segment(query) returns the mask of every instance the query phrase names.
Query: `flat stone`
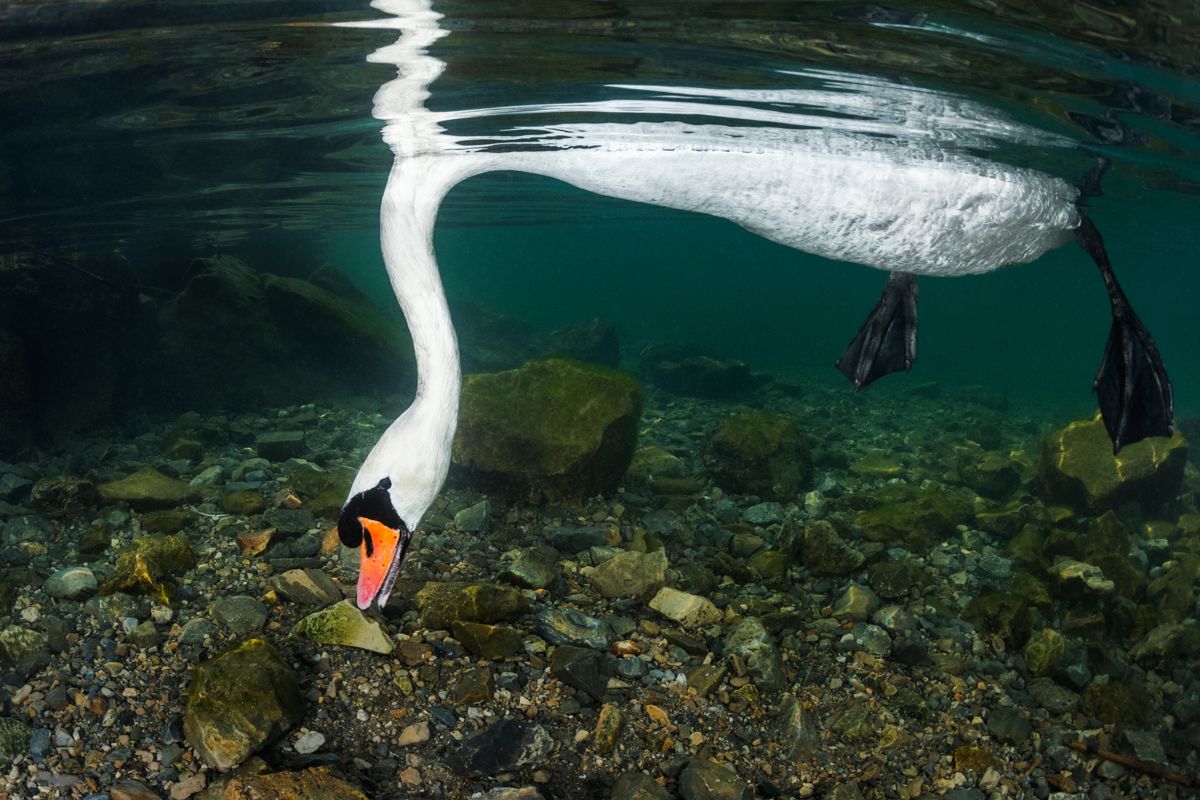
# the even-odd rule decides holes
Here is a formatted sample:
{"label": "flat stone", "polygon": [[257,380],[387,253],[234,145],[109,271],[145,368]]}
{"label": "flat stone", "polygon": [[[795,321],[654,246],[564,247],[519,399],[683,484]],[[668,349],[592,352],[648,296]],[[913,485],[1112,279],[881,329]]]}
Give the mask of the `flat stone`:
{"label": "flat stone", "polygon": [[239,596],[223,597],[214,600],[209,607],[209,614],[220,624],[226,627],[236,636],[240,637],[261,629],[265,624],[268,617],[268,611],[264,603],[250,596],[240,595]]}
{"label": "flat stone", "polygon": [[592,586],[603,596],[608,598],[629,597],[638,598],[661,587],[665,581],[668,562],[665,554],[661,549],[649,553],[623,552],[597,566],[589,576]]}
{"label": "flat stone", "polygon": [[447,762],[457,774],[468,776],[486,776],[515,771],[521,767],[536,765],[550,753],[554,746],[554,740],[541,725],[528,721],[508,719],[498,719],[477,735],[466,740],[447,758]]}
{"label": "flat stone", "polygon": [[207,764],[221,771],[227,771],[284,734],[304,716],[304,702],[297,675],[271,644],[261,639],[250,639],[194,667],[184,715],[184,730],[187,741]]}
{"label": "flat stone", "polygon": [[417,592],[415,600],[420,611],[423,624],[432,629],[449,629],[454,622],[481,622],[491,624],[507,620],[523,612],[526,607],[525,599],[517,589],[511,586],[491,583],[447,583],[430,581]]}
{"label": "flat stone", "polygon": [[329,767],[318,767],[305,770],[233,777],[219,796],[219,800],[368,800],[368,796],[356,786],[335,776]]}
{"label": "flat stone", "polygon": [[687,593],[668,587],[662,587],[650,601],[649,607],[686,628],[694,628],[719,622],[722,614],[709,599],[700,596]]}
{"label": "flat stone", "polygon": [[620,775],[614,785],[609,800],[671,800],[671,794],[647,774],[637,771],[628,771]]}
{"label": "flat stone", "polygon": [[285,572],[275,578],[273,584],[277,591],[288,600],[297,604],[326,606],[342,600],[343,595],[337,583],[324,570],[314,569],[293,569]]}
{"label": "flat stone", "polygon": [[744,519],[752,525],[765,526],[783,522],[785,514],[782,505],[773,501],[767,501],[748,507],[744,513]]}
{"label": "flat stone", "polygon": [[456,513],[454,517],[455,526],[461,531],[468,532],[483,532],[486,528],[490,511],[490,503],[485,499]]}
{"label": "flat stone", "polygon": [[986,719],[989,732],[994,736],[1002,741],[1013,744],[1021,744],[1028,740],[1031,732],[1031,725],[1026,715],[1014,708],[1004,707],[999,707],[988,713]]}
{"label": "flat stone", "polygon": [[167,476],[152,468],[144,468],[120,480],[99,485],[98,490],[102,501],[106,503],[124,502],[137,511],[145,511],[163,508],[173,508],[186,502],[190,498],[191,489],[186,483]]}
{"label": "flat stone", "polygon": [[44,589],[51,597],[75,600],[83,599],[95,593],[98,587],[98,583],[92,570],[86,567],[65,567],[54,572],[44,583]]}
{"label": "flat stone", "polygon": [[687,765],[679,777],[679,791],[684,800],[753,800],[754,796],[753,788],[739,777],[733,770],[705,759],[693,758]]}
{"label": "flat stone", "polygon": [[547,642],[557,645],[581,645],[595,649],[605,649],[616,637],[606,621],[570,608],[547,607],[537,615],[536,630]]}
{"label": "flat stone", "polygon": [[454,636],[472,654],[493,660],[501,660],[515,656],[522,650],[524,637],[520,631],[508,626],[494,626],[483,623],[461,622],[454,622],[450,628]]}
{"label": "flat stone", "polygon": [[1153,731],[1143,731],[1126,729],[1123,734],[1125,740],[1138,760],[1154,764],[1164,765],[1168,763],[1159,734]]}
{"label": "flat stone", "polygon": [[603,701],[607,687],[607,678],[601,674],[601,656],[599,652],[590,649],[564,645],[556,647],[550,661],[550,671],[552,676],[598,701]]}
{"label": "flat stone", "polygon": [[328,644],[348,646],[388,655],[395,647],[395,643],[382,629],[378,622],[369,619],[354,605],[347,601],[343,601],[311,614],[299,621],[293,629],[293,633],[320,644]]}
{"label": "flat stone", "polygon": [[549,545],[560,552],[574,554],[592,547],[608,544],[608,533],[603,529],[596,527],[579,527],[575,528],[556,528],[550,531],[548,538]]}
{"label": "flat stone", "polygon": [[303,456],[306,452],[305,441],[305,435],[303,431],[278,431],[259,435],[256,440],[256,449],[259,456],[274,462],[281,462],[291,458]]}
{"label": "flat stone", "polygon": [[865,621],[881,605],[877,596],[869,589],[857,584],[850,584],[834,604],[832,615],[836,619],[844,621]]}
{"label": "flat stone", "polygon": [[484,666],[472,669],[462,673],[450,693],[450,700],[456,704],[468,706],[481,704],[491,700],[494,694],[494,681],[491,668]]}
{"label": "flat stone", "polygon": [[306,732],[297,739],[293,746],[296,752],[303,755],[311,754],[317,751],[324,745],[326,738],[321,732],[311,730]]}
{"label": "flat stone", "polygon": [[430,731],[428,721],[419,721],[405,727],[401,732],[397,740],[397,745],[403,747],[422,743],[428,741],[430,737]]}
{"label": "flat stone", "polygon": [[557,561],[557,552],[552,548],[544,546],[522,548],[508,562],[499,576],[503,580],[523,588],[540,589],[549,587],[559,577],[559,569]]}

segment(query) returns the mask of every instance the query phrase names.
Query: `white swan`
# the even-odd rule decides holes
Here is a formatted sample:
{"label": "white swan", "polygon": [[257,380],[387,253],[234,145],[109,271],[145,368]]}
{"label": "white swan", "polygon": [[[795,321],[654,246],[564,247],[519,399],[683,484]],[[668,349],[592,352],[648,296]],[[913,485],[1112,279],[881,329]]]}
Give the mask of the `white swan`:
{"label": "white swan", "polygon": [[[893,273],[883,296],[838,364],[858,388],[915,360],[917,275],[951,276],[986,272],[1005,265],[1027,262],[1077,236],[1099,264],[1113,301],[1114,327],[1098,383],[1103,409],[1116,445],[1170,430],[1170,387],[1148,334],[1137,320],[1112,276],[1099,236],[1076,206],[1077,190],[1057,177],[988,161],[947,147],[948,141],[986,147],[996,140],[1067,144],[967,101],[861,78],[843,80],[861,90],[751,93],[679,87],[620,87],[637,95],[631,100],[434,113],[424,109],[429,84],[444,68],[425,49],[444,34],[426,0],[378,0],[374,5],[396,17],[368,24],[401,29],[400,41],[375,53],[371,59],[397,64],[399,75],[376,94],[375,116],[387,121],[384,137],[396,155],[381,205],[381,245],[390,280],[408,323],[416,352],[418,387],[413,404],[390,426],[362,464],[338,523],[342,542],[362,550],[357,605],[386,604],[413,533],[446,479],[458,410],[460,371],[457,345],[433,250],[433,230],[440,202],[453,186],[470,176],[499,169],[544,174],[595,193],[723,217],[771,240],[828,258],[873,266]],[[443,132],[443,123],[460,118],[570,112],[732,117],[738,125],[661,122],[558,124],[507,131],[485,140],[456,139]],[[797,109],[840,105],[856,114],[851,120],[817,117]],[[771,103],[769,111],[739,102]]]}

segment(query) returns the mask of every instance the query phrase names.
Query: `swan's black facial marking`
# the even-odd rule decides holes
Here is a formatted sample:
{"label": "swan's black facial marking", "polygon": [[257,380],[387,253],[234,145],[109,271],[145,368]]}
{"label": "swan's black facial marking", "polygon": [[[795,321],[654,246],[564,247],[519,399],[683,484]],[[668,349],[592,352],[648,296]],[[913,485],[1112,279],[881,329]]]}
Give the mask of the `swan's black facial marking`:
{"label": "swan's black facial marking", "polygon": [[392,485],[390,479],[385,477],[375,487],[359,493],[350,498],[344,506],[339,516],[338,527],[339,538],[343,545],[356,549],[366,537],[367,555],[371,555],[374,549],[369,534],[364,531],[362,524],[357,520],[361,517],[377,521],[396,530],[407,529],[392,504],[388,491]]}

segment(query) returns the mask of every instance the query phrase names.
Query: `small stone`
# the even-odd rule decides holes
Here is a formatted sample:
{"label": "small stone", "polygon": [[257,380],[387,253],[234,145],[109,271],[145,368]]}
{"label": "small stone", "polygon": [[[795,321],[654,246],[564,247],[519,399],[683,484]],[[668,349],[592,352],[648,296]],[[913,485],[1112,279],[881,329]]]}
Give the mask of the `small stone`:
{"label": "small stone", "polygon": [[435,629],[449,629],[454,622],[481,622],[491,624],[509,619],[523,612],[527,604],[520,591],[511,586],[491,583],[446,583],[429,581],[417,593],[415,598],[424,626]]}
{"label": "small stone", "polygon": [[304,732],[296,741],[293,746],[296,752],[303,755],[314,753],[324,745],[326,738],[321,732],[308,730]]}
{"label": "small stone", "polygon": [[382,629],[379,623],[369,619],[355,606],[348,601],[343,601],[302,618],[294,627],[293,633],[320,644],[330,644],[348,646],[383,654],[390,654],[395,646],[394,642]]}
{"label": "small stone", "polygon": [[98,489],[102,501],[106,503],[127,502],[135,511],[146,511],[161,508],[171,508],[181,505],[190,498],[191,488],[184,482],[171,478],[152,468],[145,468],[120,480],[100,485]]}
{"label": "small stone", "polygon": [[109,790],[111,800],[161,800],[160,796],[140,781],[132,780],[126,780],[112,786]]}
{"label": "small stone", "polygon": [[276,532],[275,528],[266,528],[253,531],[237,533],[237,541],[242,554],[248,556],[257,555],[266,550]]}
{"label": "small stone", "polygon": [[256,449],[260,457],[275,462],[281,462],[291,458],[302,457],[306,452],[304,431],[280,431],[261,434],[256,441]]}
{"label": "small stone", "polygon": [[265,500],[259,492],[251,489],[244,489],[227,493],[220,499],[220,507],[226,513],[243,516],[250,516],[262,513],[266,507]]}
{"label": "small stone", "polygon": [[1027,643],[1024,654],[1026,666],[1032,676],[1038,677],[1053,675],[1061,666],[1066,655],[1066,640],[1059,632],[1050,628],[1044,628]]}
{"label": "small stone", "polygon": [[368,800],[367,795],[357,787],[335,776],[327,766],[297,771],[290,771],[251,775],[234,776],[215,800],[288,800]]}
{"label": "small stone", "polygon": [[65,567],[54,572],[44,583],[44,589],[51,597],[75,600],[85,598],[95,593],[98,586],[94,573],[88,567]]}
{"label": "small stone", "polygon": [[608,534],[604,529],[596,527],[583,527],[579,528],[557,528],[550,531],[548,538],[548,544],[559,552],[573,554],[594,547],[608,544]]}
{"label": "small stone", "polygon": [[871,590],[858,584],[850,584],[834,604],[832,615],[835,619],[846,621],[866,621],[879,605],[879,600]]}
{"label": "small stone", "polygon": [[490,511],[489,502],[485,499],[456,513],[454,517],[455,526],[461,531],[468,532],[482,532],[486,528]]}
{"label": "small stone", "polygon": [[679,591],[669,587],[664,587],[650,600],[649,607],[687,628],[701,627],[721,621],[721,613],[707,598]]}
{"label": "small stone", "polygon": [[816,520],[805,526],[801,543],[800,559],[806,568],[816,576],[838,576],[847,575],[857,570],[865,562],[865,556],[859,551],[848,545],[837,532],[833,525],[824,520]]}
{"label": "small stone", "polygon": [[508,562],[500,575],[501,579],[524,588],[541,589],[549,587],[557,578],[559,574],[556,551],[549,547],[539,546],[520,549]]}
{"label": "small stone", "polygon": [[531,722],[509,719],[498,719],[477,735],[466,740],[446,759],[453,770],[460,775],[473,776],[495,775],[538,763],[552,751],[555,741],[542,726]]}
{"label": "small stone", "polygon": [[726,767],[707,760],[698,758],[690,760],[679,778],[679,791],[684,800],[753,800],[754,792],[751,786],[739,778],[736,772]]}
{"label": "small stone", "polygon": [[778,502],[769,501],[750,506],[744,513],[744,518],[750,524],[758,526],[766,526],[782,522],[784,518],[783,508]]}
{"label": "small stone", "polygon": [[609,800],[671,800],[671,794],[652,778],[644,773],[636,771],[629,771],[620,775],[614,785]]}
{"label": "small stone", "polygon": [[268,610],[262,602],[250,596],[240,595],[228,597],[220,597],[209,605],[209,613],[218,623],[223,625],[237,636],[243,636],[258,630],[264,626],[268,617]]}
{"label": "small stone", "polygon": [[1138,760],[1159,765],[1166,765],[1168,760],[1163,749],[1161,738],[1155,731],[1143,731],[1126,729],[1123,734],[1126,742],[1129,746]]}
{"label": "small stone", "polygon": [[577,689],[598,701],[603,701],[607,687],[607,680],[601,673],[601,655],[598,651],[567,645],[561,645],[555,649],[550,662],[550,674],[567,685]]}
{"label": "small stone", "polygon": [[780,656],[770,635],[766,630],[760,619],[753,617],[745,617],[727,632],[725,639],[725,652],[727,656],[738,656],[745,664],[747,670],[761,692],[777,692],[783,689],[786,681]]}
{"label": "small stone", "polygon": [[1055,564],[1054,571],[1061,589],[1076,596],[1104,596],[1112,594],[1115,588],[1114,582],[1107,579],[1101,569],[1093,564],[1068,559],[1064,559]]}
{"label": "small stone", "polygon": [[277,591],[288,600],[303,605],[330,605],[344,598],[338,585],[324,570],[310,569],[291,569],[276,577],[273,584]]}
{"label": "small stone", "polygon": [[469,670],[461,674],[460,678],[451,691],[450,698],[455,704],[468,706],[481,704],[491,700],[494,693],[494,684],[492,670],[485,666]]}
{"label": "small stone", "polygon": [[607,755],[615,751],[624,726],[624,720],[622,712],[616,704],[606,703],[602,706],[598,716],[593,739],[595,749],[598,753]]}
{"label": "small stone", "polygon": [[606,648],[616,638],[610,626],[603,620],[570,608],[547,607],[538,614],[536,630],[547,642],[557,645],[581,645],[598,650]]}
{"label": "small stone", "polygon": [[450,628],[454,636],[470,653],[493,660],[502,660],[514,656],[522,650],[524,637],[520,631],[508,626],[495,626],[482,623],[464,622],[454,622]]}
{"label": "small stone", "polygon": [[1025,715],[1016,709],[1007,707],[999,707],[991,711],[987,716],[987,726],[990,733],[1002,741],[1018,745],[1028,740],[1031,732],[1031,724]]}
{"label": "small stone", "polygon": [[698,695],[702,697],[709,695],[718,687],[725,676],[726,670],[724,666],[720,665],[701,664],[689,669],[686,674],[688,687],[695,690]]}
{"label": "small stone", "polygon": [[661,587],[665,581],[668,562],[665,554],[661,549],[649,553],[629,552],[621,553],[595,567],[589,578],[594,588],[605,598],[629,597],[640,597]]}
{"label": "small stone", "polygon": [[419,744],[430,740],[430,731],[428,721],[419,721],[405,727],[401,732],[397,740],[397,745],[403,747]]}

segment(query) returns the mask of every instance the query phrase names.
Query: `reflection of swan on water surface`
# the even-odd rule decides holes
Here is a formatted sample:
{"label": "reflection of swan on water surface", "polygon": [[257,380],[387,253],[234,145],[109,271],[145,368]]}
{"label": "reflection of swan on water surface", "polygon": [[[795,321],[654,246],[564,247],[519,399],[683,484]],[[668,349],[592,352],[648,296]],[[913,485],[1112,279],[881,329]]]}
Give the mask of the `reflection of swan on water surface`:
{"label": "reflection of swan on water surface", "polygon": [[[375,115],[387,122],[383,136],[396,155],[381,207],[381,242],[390,280],[410,328],[417,360],[418,387],[414,402],[387,430],[362,464],[339,522],[341,541],[362,551],[357,604],[386,603],[415,527],[445,482],[458,410],[460,372],[457,345],[433,250],[433,228],[440,203],[452,186],[474,175],[503,169],[546,175],[595,193],[726,218],[768,239],[826,258],[876,267],[890,272],[884,293],[837,364],[857,389],[893,371],[909,369],[916,357],[917,277],[974,274],[1029,261],[1075,237],[1097,263],[1112,300],[1113,326],[1095,386],[1114,448],[1173,430],[1171,387],[1152,340],[1115,281],[1097,230],[1075,205],[1079,191],[1059,178],[966,154],[951,146],[985,149],[1001,141],[1061,146],[1069,142],[1007,120],[997,112],[958,98],[836,72],[811,74],[841,91],[708,90],[691,87],[614,87],[635,93],[635,99],[434,113],[424,107],[429,85],[445,66],[425,50],[445,33],[426,0],[376,0],[375,5],[395,18],[361,25],[400,29],[400,41],[373,54],[371,60],[397,64],[399,75],[376,94]],[[667,121],[560,123],[514,129],[479,138],[450,136],[442,124],[459,118],[575,114],[635,114],[662,119],[719,118],[736,124]],[[842,117],[812,115],[813,107],[836,110]]]}

